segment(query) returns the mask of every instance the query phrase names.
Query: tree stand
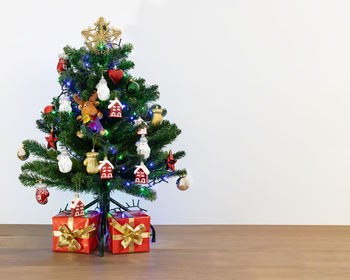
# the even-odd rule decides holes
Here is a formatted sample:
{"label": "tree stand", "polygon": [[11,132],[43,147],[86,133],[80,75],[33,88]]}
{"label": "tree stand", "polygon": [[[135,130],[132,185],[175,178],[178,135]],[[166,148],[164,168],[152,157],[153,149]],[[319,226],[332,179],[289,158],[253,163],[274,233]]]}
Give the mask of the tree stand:
{"label": "tree stand", "polygon": [[[110,210],[110,203],[114,204],[115,205],[120,209],[125,211],[125,215],[130,218],[131,217],[132,217],[127,211],[133,206],[125,206],[121,204],[112,198],[110,196],[110,191],[108,190],[101,193],[98,198],[92,201],[85,206],[85,210],[96,204],[99,204],[99,208],[101,213],[100,236],[99,245],[99,256],[102,257],[104,256],[104,250],[105,246],[104,239],[106,231],[107,223],[107,216]],[[151,225],[150,224],[151,230],[151,242],[156,242],[156,232],[153,226]]]}

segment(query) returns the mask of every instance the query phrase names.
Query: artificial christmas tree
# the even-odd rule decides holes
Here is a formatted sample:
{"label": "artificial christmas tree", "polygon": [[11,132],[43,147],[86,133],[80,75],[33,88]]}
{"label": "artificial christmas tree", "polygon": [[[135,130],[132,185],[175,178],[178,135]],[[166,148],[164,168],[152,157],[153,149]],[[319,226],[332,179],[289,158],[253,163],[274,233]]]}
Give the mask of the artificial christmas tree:
{"label": "artificial christmas tree", "polygon": [[[62,93],[53,99],[51,110],[45,110],[37,122],[37,127],[50,136],[46,138],[48,142],[47,147],[33,140],[23,140],[23,152],[37,158],[24,164],[19,179],[26,186],[35,186],[39,181],[47,187],[54,187],[64,190],[76,191],[76,186],[79,185],[79,192],[93,193],[97,198],[86,205],[86,209],[97,203],[101,214],[100,225],[100,255],[103,255],[105,234],[110,203],[116,204],[121,211],[130,209],[111,198],[111,192],[117,190],[149,200],[156,200],[154,185],[165,181],[169,177],[180,176],[187,171],[165,168],[164,163],[168,158],[168,152],[161,150],[172,142],[181,132],[176,125],[162,119],[166,114],[166,110],[155,103],[160,96],[156,85],[147,86],[144,79],[133,77],[130,72],[135,64],[127,58],[132,49],[132,44],[121,44],[121,30],[109,26],[104,18],[99,18],[94,27],[81,32],[85,39],[85,46],[78,49],[66,46],[57,67]],[[99,162],[107,158],[113,168],[107,178],[99,173]],[[134,171],[141,166],[148,171],[147,178],[142,185],[136,183]],[[185,152],[181,151],[172,154],[172,163],[183,157]],[[148,127],[145,133],[139,133],[141,126],[133,124],[136,119],[142,120],[143,127]],[[123,105],[116,109],[117,115],[112,115],[111,112],[115,99]],[[140,138],[140,134],[144,138],[142,143],[138,142]],[[61,165],[68,162],[69,166]],[[21,155],[21,159],[27,158]]]}

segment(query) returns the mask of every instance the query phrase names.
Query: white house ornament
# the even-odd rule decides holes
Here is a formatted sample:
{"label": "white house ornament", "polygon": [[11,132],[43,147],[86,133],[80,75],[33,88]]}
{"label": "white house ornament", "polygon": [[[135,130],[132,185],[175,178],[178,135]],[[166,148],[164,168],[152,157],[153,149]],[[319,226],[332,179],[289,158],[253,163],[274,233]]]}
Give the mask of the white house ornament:
{"label": "white house ornament", "polygon": [[136,121],[135,119],[134,125],[136,126],[140,126],[140,127],[137,132],[138,135],[147,135],[147,125],[145,121],[141,118],[139,117]]}
{"label": "white house ornament", "polygon": [[157,106],[156,108],[152,109],[153,113],[153,115],[151,123],[152,126],[158,126],[163,120],[163,118],[162,114],[163,110]]}
{"label": "white house ornament", "polygon": [[150,148],[148,144],[147,137],[146,139],[145,135],[141,135],[140,139],[135,143],[135,144],[137,148],[137,154],[143,157],[144,160],[147,160],[149,158],[150,154]]}
{"label": "white house ornament", "polygon": [[184,191],[188,189],[190,185],[190,183],[187,177],[186,178],[186,174],[183,175],[183,176],[179,178],[176,182],[177,188],[182,191]]}
{"label": "white house ornament", "polygon": [[113,177],[113,171],[114,167],[112,163],[109,161],[107,157],[104,157],[104,160],[99,162],[98,170],[99,168],[101,175],[100,179],[112,179]]}
{"label": "white house ornament", "polygon": [[109,117],[116,118],[122,118],[122,109],[123,107],[121,103],[116,96],[115,99],[109,101],[108,109],[110,109],[109,113]]}
{"label": "white house ornament", "polygon": [[63,147],[63,149],[60,155],[57,156],[58,164],[60,172],[65,173],[69,173],[72,169],[72,162],[70,158],[67,150],[66,147]]}
{"label": "white house ornament", "polygon": [[69,113],[72,112],[71,102],[70,98],[66,95],[61,95],[61,97],[59,99],[59,107],[58,111],[61,112],[65,112]]}
{"label": "white house ornament", "polygon": [[103,74],[99,82],[96,86],[98,96],[99,100],[104,101],[108,100],[110,96],[110,91],[107,85],[107,81],[104,79]]}
{"label": "white house ornament", "polygon": [[35,185],[36,189],[36,199],[38,203],[43,205],[47,203],[48,201],[49,191],[48,193],[47,186],[41,183],[38,183]]}
{"label": "white house ornament", "polygon": [[142,161],[141,164],[137,166],[134,172],[135,176],[135,183],[138,184],[148,184],[148,176],[150,173],[150,172],[144,164]]}
{"label": "white house ornament", "polygon": [[70,205],[70,209],[71,211],[70,215],[74,217],[84,216],[85,214],[85,205],[82,201],[78,194],[75,194],[75,198],[72,201]]}
{"label": "white house ornament", "polygon": [[29,156],[25,149],[24,150],[24,145],[22,145],[22,146],[17,152],[17,156],[20,160],[25,161],[28,157]]}

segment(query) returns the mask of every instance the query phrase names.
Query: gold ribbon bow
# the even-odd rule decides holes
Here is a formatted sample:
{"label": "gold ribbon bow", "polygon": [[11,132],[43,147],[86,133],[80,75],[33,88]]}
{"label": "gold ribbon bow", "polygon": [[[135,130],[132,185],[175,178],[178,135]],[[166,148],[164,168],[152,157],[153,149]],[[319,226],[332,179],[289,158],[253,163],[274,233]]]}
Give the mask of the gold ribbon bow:
{"label": "gold ribbon bow", "polygon": [[68,246],[68,250],[71,251],[78,251],[82,248],[81,247],[80,243],[75,239],[78,238],[86,238],[86,236],[82,236],[95,230],[96,230],[95,225],[93,222],[92,224],[86,227],[79,230],[72,231],[68,226],[64,225],[64,224],[60,226],[58,234],[59,234],[59,240],[57,244],[58,247],[64,247]]}
{"label": "gold ribbon bow", "polygon": [[111,225],[122,234],[120,235],[113,235],[112,238],[114,240],[122,240],[121,245],[125,248],[129,247],[129,252],[133,252],[134,250],[134,244],[141,245],[142,245],[143,239],[149,237],[149,232],[145,232],[146,228],[145,224],[140,224],[134,228],[133,229],[134,223],[134,218],[129,218],[129,223],[130,224],[126,223],[123,225],[119,224],[115,219],[111,218],[112,220]]}

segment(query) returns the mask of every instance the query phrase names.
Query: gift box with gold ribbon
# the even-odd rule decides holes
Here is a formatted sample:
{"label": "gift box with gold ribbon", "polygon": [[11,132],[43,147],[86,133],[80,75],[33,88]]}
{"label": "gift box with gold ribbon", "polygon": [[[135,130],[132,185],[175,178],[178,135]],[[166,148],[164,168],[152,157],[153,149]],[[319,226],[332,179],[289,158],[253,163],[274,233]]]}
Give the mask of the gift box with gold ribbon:
{"label": "gift box with gold ribbon", "polygon": [[62,211],[57,215],[52,218],[53,222],[53,251],[69,252],[82,253],[90,253],[97,247],[98,243],[98,237],[97,235],[100,217],[99,213],[95,211],[90,211],[83,216],[78,217],[74,217],[70,216],[69,212]]}
{"label": "gift box with gold ribbon", "polygon": [[108,244],[113,254],[129,253],[136,252],[144,252],[150,250],[150,217],[141,211],[128,211],[127,213],[123,212],[112,212],[108,214],[109,230],[109,240]]}

